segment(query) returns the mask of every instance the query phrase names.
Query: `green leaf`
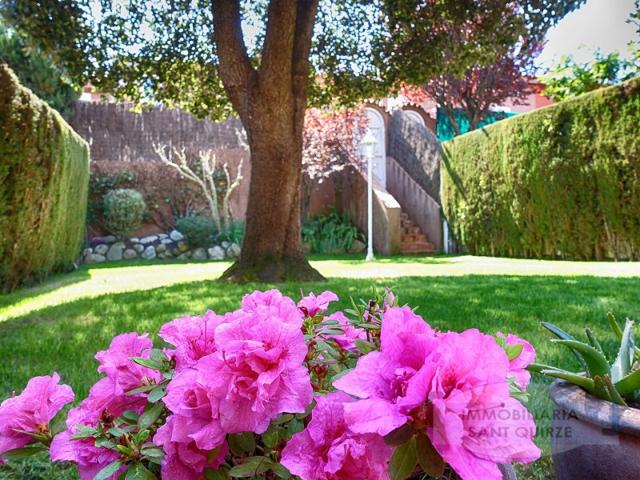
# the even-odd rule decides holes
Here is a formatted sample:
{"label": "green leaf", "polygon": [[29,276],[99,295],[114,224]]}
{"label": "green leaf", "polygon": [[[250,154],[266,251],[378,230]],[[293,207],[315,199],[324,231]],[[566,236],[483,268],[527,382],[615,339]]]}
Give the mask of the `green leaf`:
{"label": "green leaf", "polygon": [[357,339],[355,342],[357,348],[362,354],[366,354],[376,350],[376,346],[365,340],[361,339]]}
{"label": "green leaf", "polygon": [[418,462],[425,473],[435,478],[439,478],[443,476],[445,467],[445,462],[433,446],[429,438],[425,434],[421,433],[416,436],[416,451]]}
{"label": "green leaf", "polygon": [[231,451],[234,455],[241,456],[245,454],[249,454],[253,453],[256,447],[255,440],[253,433],[247,432],[242,433],[229,435],[227,440]]}
{"label": "green leaf", "polygon": [[353,370],[353,368],[349,368],[341,371],[335,375],[331,378],[331,383],[335,382],[349,373]]}
{"label": "green leaf", "polygon": [[150,391],[148,395],[147,400],[152,403],[156,403],[164,397],[166,393],[166,386],[164,385],[160,385],[155,388],[151,391]]}
{"label": "green leaf", "polygon": [[153,404],[148,404],[138,421],[138,425],[141,430],[148,428],[156,422],[162,413],[164,409],[164,403],[155,403]]}
{"label": "green leaf", "polygon": [[161,364],[164,362],[169,360],[163,350],[155,348],[150,351],[150,359]]}
{"label": "green leaf", "polygon": [[271,467],[271,471],[279,478],[283,479],[287,479],[291,478],[291,474],[282,464],[278,463],[274,463]]}
{"label": "green leaf", "polygon": [[407,442],[395,449],[389,465],[390,480],[405,480],[412,474],[418,462],[417,457],[415,436],[413,437]]}
{"label": "green leaf", "polygon": [[614,384],[629,374],[633,361],[635,353],[634,351],[633,334],[633,327],[634,323],[630,320],[626,320],[625,326],[621,340],[620,345],[616,359],[611,367],[611,379]]}
{"label": "green leaf", "polygon": [[80,424],[76,426],[77,432],[73,434],[71,438],[75,440],[78,439],[88,438],[96,436],[98,432],[96,428],[91,427],[84,425]]}
{"label": "green leaf", "polygon": [[121,416],[121,418],[125,420],[128,423],[137,424],[139,417],[139,416],[136,412],[132,410],[129,410],[124,412]]}
{"label": "green leaf", "polygon": [[550,377],[562,379],[581,387],[588,391],[588,392],[593,393],[595,389],[595,384],[593,380],[582,375],[562,370],[552,369],[554,370],[542,370],[540,373]]}
{"label": "green leaf", "polygon": [[600,352],[586,343],[574,340],[552,340],[552,342],[563,345],[580,354],[587,366],[587,368],[591,376],[601,376],[610,373],[610,366],[605,356]]}
{"label": "green leaf", "polygon": [[562,371],[562,369],[544,364],[534,362],[529,365],[528,365],[526,369],[531,372],[540,373],[544,370],[555,370]]}
{"label": "green leaf", "polygon": [[62,431],[66,430],[66,418],[67,414],[63,409],[49,422],[49,429],[52,435],[54,436]]}
{"label": "green leaf", "polygon": [[621,341],[623,336],[623,332],[619,325],[614,316],[611,312],[608,312],[607,317],[611,329],[616,336],[619,341]]}
{"label": "green leaf", "polygon": [[161,371],[163,370],[163,366],[162,362],[156,361],[151,359],[140,357],[130,357],[130,360],[138,364],[148,368]]}
{"label": "green leaf", "polygon": [[297,418],[294,418],[288,425],[287,430],[289,437],[290,437],[304,430],[304,422]]}
{"label": "green leaf", "polygon": [[161,459],[164,457],[164,453],[161,447],[149,447],[147,448],[143,448],[142,447],[141,452],[143,456],[155,459]]}
{"label": "green leaf", "polygon": [[247,457],[244,463],[235,466],[229,470],[229,476],[236,478],[253,478],[266,472],[273,466],[273,462],[269,458],[262,456],[255,456],[253,457]]}
{"label": "green leaf", "polygon": [[279,440],[279,434],[277,425],[271,424],[265,433],[262,434],[262,440],[264,444],[267,448],[272,449],[278,444]]}
{"label": "green leaf", "polygon": [[141,463],[136,463],[129,466],[126,475],[125,480],[155,480],[156,476],[150,471]]}
{"label": "green leaf", "polygon": [[[547,322],[541,322],[542,326],[558,337],[559,339],[566,340],[575,340],[575,338],[560,328],[554,325]],[[586,371],[587,366],[584,360],[581,355],[576,352],[572,350],[572,352],[579,362]]]}
{"label": "green leaf", "polygon": [[134,389],[127,391],[125,394],[129,396],[134,395],[136,395],[142,393],[146,393],[156,388],[157,387],[156,383],[151,385],[144,385]]}
{"label": "green leaf", "polygon": [[624,400],[613,384],[609,376],[605,376],[603,379],[605,387],[612,401],[618,405],[627,406],[626,402]]}
{"label": "green leaf", "polygon": [[230,478],[228,474],[228,470],[220,468],[221,469],[213,470],[209,468],[204,470],[204,475],[207,480],[227,480]]}
{"label": "green leaf", "polygon": [[0,454],[0,458],[1,457],[8,460],[14,460],[26,458],[37,453],[47,450],[46,446],[39,444],[35,444],[24,447],[10,450]]}
{"label": "green leaf", "polygon": [[116,460],[108,465],[98,472],[98,473],[94,478],[94,480],[106,480],[118,471],[123,465],[123,464],[120,460]]}
{"label": "green leaf", "polygon": [[586,328],[585,331],[590,344],[592,346],[597,350],[602,353],[604,354],[604,351],[601,346],[599,342],[590,328]]}
{"label": "green leaf", "polygon": [[404,444],[410,440],[415,433],[415,431],[412,425],[406,422],[405,424],[392,431],[384,436],[384,440],[387,445],[395,446],[399,446]]}
{"label": "green leaf", "polygon": [[504,348],[509,360],[509,361],[513,360],[518,357],[521,353],[523,349],[523,345],[521,344],[512,344],[510,345],[506,345]]}
{"label": "green leaf", "polygon": [[633,395],[636,391],[640,391],[640,369],[639,369],[632,372],[614,384],[616,389],[622,397],[627,397]]}
{"label": "green leaf", "polygon": [[323,335],[342,335],[344,334],[344,330],[340,329],[332,328],[334,329],[329,329],[323,330],[320,332],[319,333]]}

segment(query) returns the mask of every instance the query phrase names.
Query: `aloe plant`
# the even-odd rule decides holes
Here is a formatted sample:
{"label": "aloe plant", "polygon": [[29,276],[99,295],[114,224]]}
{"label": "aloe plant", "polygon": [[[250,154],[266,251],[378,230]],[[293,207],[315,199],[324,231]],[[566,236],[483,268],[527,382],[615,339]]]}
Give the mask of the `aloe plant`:
{"label": "aloe plant", "polygon": [[640,400],[640,349],[634,345],[633,332],[634,322],[628,319],[622,329],[612,314],[608,314],[608,319],[610,327],[619,344],[617,355],[611,363],[594,333],[588,327],[585,331],[587,342],[580,341],[555,325],[543,322],[543,326],[558,338],[550,341],[568,348],[575,355],[582,367],[583,372],[573,372],[552,366],[535,363],[529,366],[529,370],[551,377],[565,380],[579,386],[591,394],[601,399],[613,402],[620,405],[627,405],[627,402]]}

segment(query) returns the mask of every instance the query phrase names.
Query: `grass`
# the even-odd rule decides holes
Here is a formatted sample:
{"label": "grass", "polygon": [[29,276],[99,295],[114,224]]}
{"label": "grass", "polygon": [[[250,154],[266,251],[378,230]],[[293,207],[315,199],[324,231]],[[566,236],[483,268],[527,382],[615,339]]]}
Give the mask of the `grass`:
{"label": "grass", "polygon": [[[350,258],[317,258],[313,263],[330,280],[326,283],[304,285],[305,291],[333,290],[342,298],[338,308],[345,308],[350,297],[367,297],[372,288],[392,287],[401,301],[415,307],[434,326],[444,330],[461,330],[474,326],[488,333],[512,332],[530,340],[539,351],[539,360],[545,363],[572,362],[571,357],[549,345],[548,337],[538,324],[543,320],[554,323],[579,336],[587,324],[598,334],[607,334],[606,313],[610,311],[620,317],[640,318],[640,264],[633,263],[554,262],[467,257],[385,258],[369,265]],[[185,313],[198,314],[210,309],[222,312],[237,308],[242,295],[253,288],[266,289],[269,285],[223,285],[211,281],[228,265],[224,263],[163,263],[91,267],[53,279],[39,287],[0,296],[0,395],[3,399],[15,390],[21,390],[30,377],[58,371],[65,382],[73,386],[79,400],[98,377],[93,358],[96,351],[106,348],[114,335],[127,331],[150,332],[153,337],[162,324]],[[546,449],[549,439],[546,431],[551,406],[546,395],[546,382],[534,377],[530,404],[541,428],[540,443]],[[521,471],[521,477],[532,480],[550,478],[550,462],[547,458]],[[279,285],[284,293],[297,298],[300,294],[300,284]],[[35,475],[23,478],[48,478]]]}

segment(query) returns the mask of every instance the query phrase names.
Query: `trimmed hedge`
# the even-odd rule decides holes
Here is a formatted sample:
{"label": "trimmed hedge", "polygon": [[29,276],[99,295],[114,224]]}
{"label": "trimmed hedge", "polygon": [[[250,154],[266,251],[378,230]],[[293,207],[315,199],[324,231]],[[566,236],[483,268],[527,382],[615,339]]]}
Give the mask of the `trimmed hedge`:
{"label": "trimmed hedge", "polygon": [[586,94],[567,101],[509,119],[459,137],[444,144],[445,155],[441,183],[441,195],[444,212],[456,236],[472,254],[517,257],[591,259],[614,258],[640,258],[640,78],[620,85]]}
{"label": "trimmed hedge", "polygon": [[8,66],[0,64],[0,290],[10,290],[28,282],[40,280],[50,273],[70,268],[79,255],[84,236],[89,172],[89,147],[66,123],[59,114],[21,85]]}

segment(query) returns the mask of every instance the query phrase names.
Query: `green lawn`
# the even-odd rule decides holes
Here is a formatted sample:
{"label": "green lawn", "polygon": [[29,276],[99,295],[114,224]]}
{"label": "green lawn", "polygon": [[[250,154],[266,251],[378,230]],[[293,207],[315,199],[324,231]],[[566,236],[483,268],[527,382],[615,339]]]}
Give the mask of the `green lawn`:
{"label": "green lawn", "polygon": [[[414,307],[436,328],[458,330],[475,327],[487,332],[512,332],[530,340],[538,350],[540,361],[552,364],[568,357],[549,347],[548,336],[539,326],[541,319],[552,322],[579,336],[584,325],[590,325],[597,334],[606,333],[606,314],[609,310],[620,317],[640,318],[640,263],[602,263],[511,260],[463,256],[452,257],[390,258],[368,264],[352,259],[316,259],[313,264],[330,280],[326,283],[303,285],[305,291],[333,290],[342,298],[339,307],[345,307],[350,297],[366,297],[373,287],[392,287],[401,301]],[[210,309],[222,312],[236,308],[243,293],[256,288],[265,289],[270,285],[224,285],[212,281],[229,264],[221,263],[159,263],[85,268],[71,274],[55,277],[42,286],[0,296],[0,393],[0,399],[23,387],[29,377],[58,371],[65,382],[71,384],[80,400],[98,377],[93,358],[95,352],[106,347],[113,336],[126,331],[148,332],[154,335],[162,324],[185,313],[198,314]],[[545,428],[550,405],[546,397],[545,382],[537,378],[533,381],[531,406],[540,419],[539,427]],[[548,478],[549,459],[523,473],[527,479]],[[300,295],[300,284],[280,285],[284,293],[296,297]],[[548,439],[544,431],[539,443],[545,447]]]}

